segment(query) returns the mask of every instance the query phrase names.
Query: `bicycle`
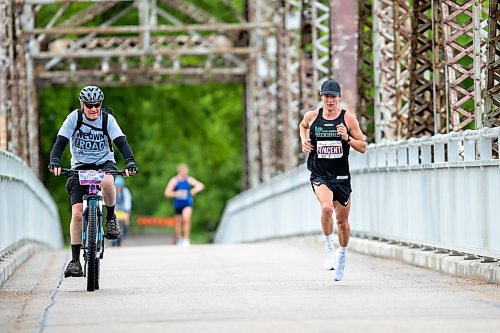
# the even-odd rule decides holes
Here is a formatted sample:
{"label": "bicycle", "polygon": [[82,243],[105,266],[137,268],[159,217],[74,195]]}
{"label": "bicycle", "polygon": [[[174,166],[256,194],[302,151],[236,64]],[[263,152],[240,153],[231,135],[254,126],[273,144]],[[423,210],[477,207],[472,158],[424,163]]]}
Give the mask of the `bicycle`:
{"label": "bicycle", "polygon": [[102,212],[103,199],[101,195],[99,186],[104,178],[105,174],[118,175],[125,175],[125,171],[121,170],[106,171],[88,170],[80,170],[61,168],[61,175],[72,176],[78,176],[81,185],[89,185],[89,193],[83,196],[82,229],[82,248],[84,252],[83,256],[85,261],[84,268],[84,275],[87,279],[87,291],[99,290],[100,264],[100,260],[103,259],[105,246]]}

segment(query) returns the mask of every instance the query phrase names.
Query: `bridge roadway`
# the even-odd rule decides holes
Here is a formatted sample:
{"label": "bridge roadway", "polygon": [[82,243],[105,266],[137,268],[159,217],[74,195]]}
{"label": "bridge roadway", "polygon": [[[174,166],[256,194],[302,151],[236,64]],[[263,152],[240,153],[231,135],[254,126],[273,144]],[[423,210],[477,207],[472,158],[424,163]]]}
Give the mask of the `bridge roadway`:
{"label": "bridge roadway", "polygon": [[0,291],[0,332],[175,332],[368,332],[500,332],[500,285],[446,276],[433,271],[390,260],[372,257],[350,252],[344,281],[334,283],[328,273],[322,270],[322,242],[318,236],[306,237],[236,245],[201,245],[185,248],[163,245],[108,248],[102,267],[101,290],[91,293],[86,292],[84,278],[62,279],[61,274],[67,259],[66,252],[38,252],[21,267]]}

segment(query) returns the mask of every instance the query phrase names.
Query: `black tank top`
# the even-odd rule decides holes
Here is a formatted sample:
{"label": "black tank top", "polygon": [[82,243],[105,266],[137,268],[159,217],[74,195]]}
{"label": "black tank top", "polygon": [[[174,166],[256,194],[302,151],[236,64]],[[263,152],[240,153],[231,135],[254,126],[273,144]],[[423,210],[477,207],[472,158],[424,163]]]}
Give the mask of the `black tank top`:
{"label": "black tank top", "polygon": [[345,114],[346,110],[342,110],[339,116],[333,120],[327,120],[323,118],[323,108],[320,108],[317,116],[309,130],[311,142],[315,149],[309,154],[307,162],[307,167],[313,174],[334,182],[339,181],[343,182],[350,180],[350,176],[348,158],[350,147],[348,143],[343,140],[337,132],[336,126],[343,123],[347,128],[345,121]]}

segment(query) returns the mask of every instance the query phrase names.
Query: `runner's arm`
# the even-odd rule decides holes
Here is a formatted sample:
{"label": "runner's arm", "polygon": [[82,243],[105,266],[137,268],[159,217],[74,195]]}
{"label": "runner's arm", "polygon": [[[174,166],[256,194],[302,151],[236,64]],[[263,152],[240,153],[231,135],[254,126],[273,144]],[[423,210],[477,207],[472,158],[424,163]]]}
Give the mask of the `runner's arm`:
{"label": "runner's arm", "polygon": [[198,193],[204,189],[204,184],[201,182],[195,179],[196,178],[189,177],[189,183],[194,186],[190,191],[191,195],[193,196]]}
{"label": "runner's arm", "polygon": [[310,111],[306,112],[303,119],[300,123],[299,126],[299,130],[302,148],[303,153],[310,153],[314,148],[311,143],[310,141],[311,141],[309,137],[309,130],[311,122],[316,118],[318,110],[314,111]]}
{"label": "runner's arm", "polygon": [[363,153],[366,151],[367,145],[365,139],[365,137],[360,128],[359,123],[355,116],[349,112],[346,112],[346,121],[350,135],[351,139],[348,143],[354,149],[359,152]]}
{"label": "runner's arm", "polygon": [[175,189],[176,183],[175,177],[173,178],[171,178],[165,189],[164,194],[165,197],[168,198],[174,198],[175,196],[174,187]]}

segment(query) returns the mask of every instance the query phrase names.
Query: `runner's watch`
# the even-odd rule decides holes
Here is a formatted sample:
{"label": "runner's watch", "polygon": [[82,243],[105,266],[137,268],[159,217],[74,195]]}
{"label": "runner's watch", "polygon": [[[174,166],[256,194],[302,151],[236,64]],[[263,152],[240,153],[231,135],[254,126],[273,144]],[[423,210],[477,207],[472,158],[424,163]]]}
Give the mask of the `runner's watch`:
{"label": "runner's watch", "polygon": [[348,144],[350,142],[352,138],[350,137],[352,136],[348,136],[348,139],[346,141]]}

